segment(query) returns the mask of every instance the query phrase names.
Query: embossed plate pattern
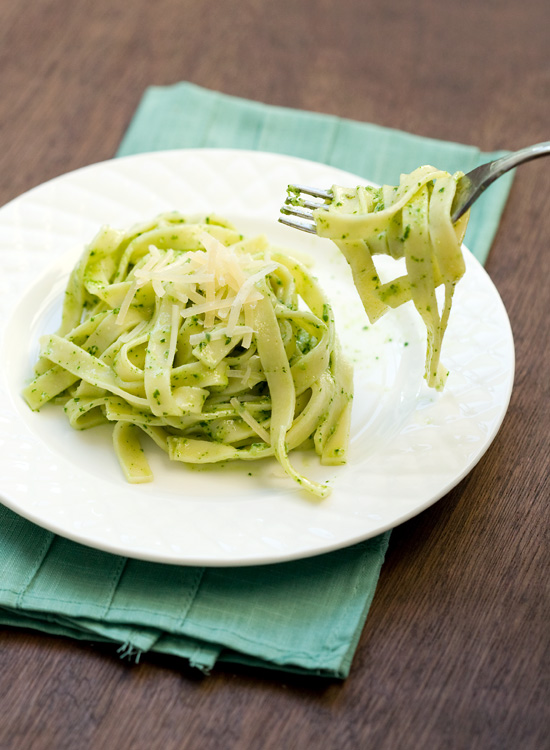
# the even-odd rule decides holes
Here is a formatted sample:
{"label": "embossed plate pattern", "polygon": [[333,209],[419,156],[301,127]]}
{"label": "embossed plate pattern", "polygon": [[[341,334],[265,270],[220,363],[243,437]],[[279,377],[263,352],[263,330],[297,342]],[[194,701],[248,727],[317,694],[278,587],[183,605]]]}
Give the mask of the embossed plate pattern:
{"label": "embossed plate pattern", "polygon": [[[430,391],[423,382],[424,333],[411,303],[385,317],[375,326],[369,326],[344,261],[332,243],[280,226],[276,220],[288,181],[323,186],[364,182],[357,177],[323,165],[285,156],[244,151],[199,149],[138,155],[94,165],[53,180],[25,194],[0,210],[0,310],[3,327],[0,342],[0,497],[5,504],[33,522],[79,542],[126,556],[175,564],[238,565],[270,563],[319,554],[369,538],[412,517],[443,496],[471,470],[492,442],[506,411],[513,382],[514,350],[509,322],[498,293],[480,264],[466,250],[467,274],[458,287],[442,357],[452,374],[442,395]],[[212,210],[230,219],[245,233],[265,232],[272,242],[310,259],[334,306],[340,339],[355,365],[355,394],[349,463],[343,467],[321,467],[315,456],[297,455],[292,459],[312,477],[329,480],[334,490],[329,498],[319,503],[304,495],[283,473],[274,460],[198,470],[172,463],[152,444],[146,448],[156,478],[152,484],[132,486],[125,483],[112,450],[109,427],[74,433],[59,408],[47,407],[37,414],[28,410],[19,393],[30,374],[38,349],[37,336],[57,328],[65,280],[81,249],[103,223],[122,228],[172,208],[188,213]],[[385,272],[394,272],[388,259]]]}

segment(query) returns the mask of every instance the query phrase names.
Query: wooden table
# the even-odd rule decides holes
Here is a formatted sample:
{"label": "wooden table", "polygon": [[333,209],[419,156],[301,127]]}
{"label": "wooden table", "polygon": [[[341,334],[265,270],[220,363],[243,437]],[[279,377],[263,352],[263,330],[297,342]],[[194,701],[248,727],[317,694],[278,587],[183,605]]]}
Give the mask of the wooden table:
{"label": "wooden table", "polygon": [[[149,656],[136,666],[120,660],[113,649],[9,628],[0,633],[0,749],[56,748],[378,748],[541,748],[548,719],[548,621],[549,377],[550,163],[542,159],[519,170],[487,267],[503,298],[515,333],[518,371],[510,408],[498,437],[474,471],[442,501],[394,531],[378,588],[349,677],[344,683],[236,668],[219,669],[203,679],[174,659]],[[0,7],[0,205],[52,176],[113,156],[146,86],[187,80],[234,95],[374,122],[428,136],[474,144],[485,150],[514,149],[549,138],[550,64],[550,4],[545,0],[464,2],[324,0],[204,2],[185,0],[94,0],[2,0]]]}

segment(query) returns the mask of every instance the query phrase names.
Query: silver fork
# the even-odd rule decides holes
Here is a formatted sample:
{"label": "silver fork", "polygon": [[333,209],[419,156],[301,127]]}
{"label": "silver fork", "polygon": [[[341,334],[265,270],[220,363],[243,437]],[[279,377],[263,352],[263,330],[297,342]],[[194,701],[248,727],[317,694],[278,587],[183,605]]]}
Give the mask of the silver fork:
{"label": "silver fork", "polygon": [[[454,224],[495,180],[508,171],[531,160],[550,154],[550,141],[533,145],[507,155],[488,163],[479,166],[462,176],[458,181],[451,209],[451,219]],[[288,185],[288,195],[285,204],[280,210],[283,215],[279,217],[279,222],[296,229],[315,234],[317,229],[311,212],[316,209],[327,209],[333,197],[331,190],[324,190],[302,185]]]}

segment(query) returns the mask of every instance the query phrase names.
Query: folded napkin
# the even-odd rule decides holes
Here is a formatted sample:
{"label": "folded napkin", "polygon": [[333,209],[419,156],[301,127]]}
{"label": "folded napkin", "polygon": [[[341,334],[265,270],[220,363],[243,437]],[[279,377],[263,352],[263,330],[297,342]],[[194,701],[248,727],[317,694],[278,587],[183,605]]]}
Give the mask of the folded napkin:
{"label": "folded napkin", "polygon": [[[389,533],[339,551],[299,561],[245,568],[203,568],[165,565],[128,559],[76,544],[36,526],[0,505],[0,623],[81,639],[117,643],[120,655],[138,657],[141,652],[158,651],[181,657],[206,673],[218,662],[225,661],[340,678],[346,677],[374,592],[389,540]],[[396,183],[400,174],[427,162],[449,171],[466,171],[495,154],[484,154],[474,147],[428,139],[373,125],[246,101],[184,83],[168,87],[148,88],[117,155],[174,148],[233,147],[290,154],[330,164],[378,182]],[[470,221],[466,243],[483,263],[487,255],[511,184],[510,174],[497,182],[481,199]]]}

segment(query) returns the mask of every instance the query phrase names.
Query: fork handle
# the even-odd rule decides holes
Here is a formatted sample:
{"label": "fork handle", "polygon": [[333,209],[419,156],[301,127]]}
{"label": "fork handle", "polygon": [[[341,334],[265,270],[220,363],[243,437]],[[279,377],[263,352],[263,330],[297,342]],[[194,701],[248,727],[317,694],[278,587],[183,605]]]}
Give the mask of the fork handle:
{"label": "fork handle", "polygon": [[495,180],[508,171],[531,160],[550,154],[550,141],[536,144],[506,155],[491,162],[483,164],[475,168],[458,180],[456,190],[451,209],[451,219],[454,224],[470,207],[475,201]]}
{"label": "fork handle", "polygon": [[487,180],[487,185],[511,169],[521,164],[548,154],[550,154],[550,141],[536,144],[522,149],[502,157],[491,163],[491,173]]}

